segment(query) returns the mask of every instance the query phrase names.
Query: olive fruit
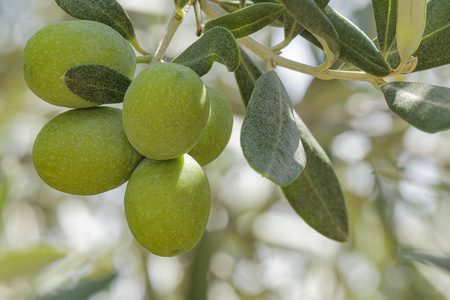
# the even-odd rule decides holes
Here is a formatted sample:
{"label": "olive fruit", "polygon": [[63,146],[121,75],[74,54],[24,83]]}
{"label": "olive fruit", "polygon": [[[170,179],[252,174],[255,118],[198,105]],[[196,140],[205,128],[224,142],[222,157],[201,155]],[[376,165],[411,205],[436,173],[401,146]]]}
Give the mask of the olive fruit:
{"label": "olive fruit", "polygon": [[163,256],[175,256],[191,250],[200,239],[206,227],[210,212],[211,202],[211,193],[208,179],[200,166],[193,158],[186,154],[173,160],[157,161],[145,158],[134,171],[127,185],[125,196],[125,212],[129,228],[136,239],[144,248],[156,255]]}
{"label": "olive fruit", "polygon": [[96,107],[98,108],[74,109],[63,113],[57,116],[44,125],[35,140],[32,152],[34,166],[41,179],[52,188],[66,193],[78,195],[95,195],[116,188],[128,180],[133,170],[143,158],[129,143],[124,132],[120,109],[108,107]]}
{"label": "olive fruit", "polygon": [[223,151],[228,143],[231,135],[233,122],[233,115],[231,107],[227,98],[219,91],[211,87],[207,87],[207,97],[210,101],[210,115],[206,126],[197,144],[188,152],[201,166],[205,166],[217,158]]}
{"label": "olive fruit", "polygon": [[110,27],[99,22],[83,20],[66,21],[44,27],[33,35],[28,41],[23,52],[24,76],[28,87],[40,98],[54,105],[75,108],[92,107],[98,105],[84,100],[70,91],[61,78],[67,69],[75,65],[90,63],[100,64],[110,67],[132,79],[136,68],[136,60],[135,53],[132,47],[120,34]]}
{"label": "olive fruit", "polygon": [[130,85],[125,95],[123,105],[123,119],[125,131],[132,145],[143,155],[153,160],[165,160],[177,158],[192,149],[199,139],[206,125],[209,116],[210,104],[206,96],[206,89],[200,77],[193,71],[187,67],[173,63],[157,63],[150,66],[139,73]]}

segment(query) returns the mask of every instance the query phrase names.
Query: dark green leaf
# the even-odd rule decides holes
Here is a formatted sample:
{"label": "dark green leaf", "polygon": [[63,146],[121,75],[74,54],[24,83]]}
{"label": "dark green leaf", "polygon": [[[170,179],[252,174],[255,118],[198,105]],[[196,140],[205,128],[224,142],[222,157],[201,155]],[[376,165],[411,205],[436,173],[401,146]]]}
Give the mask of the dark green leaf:
{"label": "dark green leaf", "polygon": [[182,10],[188,5],[191,0],[174,0],[176,9],[178,14],[182,16],[183,15]]}
{"label": "dark green leaf", "polygon": [[439,257],[432,255],[427,254],[414,251],[415,250],[409,250],[409,249],[403,251],[403,255],[419,261],[425,263],[430,263],[442,268],[448,271],[450,271],[450,257]]}
{"label": "dark green leaf", "polygon": [[325,152],[320,145],[315,139],[298,115],[294,112],[295,119],[300,136],[306,151],[307,163],[306,167],[297,179],[290,185],[282,188],[283,193],[294,209],[303,219],[303,220],[320,233],[329,238],[339,241],[346,241],[349,235],[348,226],[348,219],[345,201],[340,184],[333,167]]}
{"label": "dark green leaf", "polygon": [[[329,19],[333,23],[334,27],[339,35],[340,43],[340,59],[346,63],[353,65],[366,72],[373,75],[383,77],[389,75],[392,71],[389,65],[366,34],[350,21],[327,6],[324,11]],[[303,31],[300,35],[317,46],[321,47],[319,42],[307,31]]]}
{"label": "dark green leaf", "polygon": [[397,0],[372,0],[372,6],[376,24],[378,40],[378,47],[382,55],[386,57],[390,49],[395,38],[396,29],[397,7]]}
{"label": "dark green leaf", "polygon": [[388,105],[393,112],[410,124],[421,130],[431,133],[448,129],[450,128],[450,89],[445,87],[436,86],[424,83],[406,82],[391,82],[380,86]]}
{"label": "dark green leaf", "polygon": [[285,186],[289,184],[298,177],[304,168],[306,161],[305,153],[296,126],[294,119],[291,101],[281,81],[274,70],[264,74],[257,80],[256,85],[247,107],[247,111],[241,129],[241,144],[244,155],[251,167],[263,175],[281,186]]}
{"label": "dark green leaf", "polygon": [[78,96],[86,100],[96,104],[121,103],[131,81],[127,76],[113,69],[103,65],[97,64],[82,64],[71,67],[67,70],[62,78],[69,89]]}
{"label": "dark green leaf", "polygon": [[297,22],[316,38],[319,42],[327,55],[326,61],[318,67],[318,72],[327,70],[339,57],[340,49],[339,37],[333,25],[321,9],[313,0],[282,0],[282,2],[286,7],[288,14],[292,16],[295,21]]}
{"label": "dark green leaf", "polygon": [[[450,63],[450,51],[448,51],[450,43],[450,1],[432,0],[427,3],[427,9],[426,24],[423,36],[420,45],[413,55],[418,58],[418,63],[414,71],[418,71],[425,70],[445,65]],[[388,57],[388,61],[393,68],[396,68],[400,62],[400,58],[395,44],[394,44]]]}
{"label": "dark green leaf", "polygon": [[5,281],[13,279],[14,277],[25,276],[34,276],[44,267],[51,263],[64,257],[65,254],[43,245],[22,251],[13,252],[9,252],[0,257],[0,281]]}
{"label": "dark green leaf", "polygon": [[239,67],[240,53],[237,43],[232,33],[228,30],[222,27],[215,27],[207,32],[200,38],[174,59],[172,62],[184,65],[192,69],[200,76],[202,76],[209,72],[214,62],[219,62],[227,67],[228,71],[233,72]]}
{"label": "dark green leaf", "polygon": [[236,39],[249,35],[263,28],[278,19],[282,14],[285,8],[282,4],[268,3],[261,3],[252,5],[216,19],[212,20],[205,24],[204,31],[206,32],[211,29],[218,26],[224,27],[231,31]]}
{"label": "dark green leaf", "polygon": [[97,279],[90,279],[85,281],[70,289],[61,290],[56,292],[56,293],[39,297],[37,300],[84,300],[86,299],[95,293],[101,290],[111,283],[116,276],[114,273],[113,275],[109,275],[105,277]]}
{"label": "dark green leaf", "polygon": [[235,78],[239,88],[245,106],[247,106],[255,86],[257,80],[263,73],[259,67],[255,63],[241,47],[240,51],[241,57],[240,64],[238,68],[235,72]]}
{"label": "dark green leaf", "polygon": [[120,4],[114,0],[55,0],[58,5],[67,13],[75,18],[100,22],[110,26],[122,35],[127,40],[135,40],[135,34],[133,26],[128,16]]}

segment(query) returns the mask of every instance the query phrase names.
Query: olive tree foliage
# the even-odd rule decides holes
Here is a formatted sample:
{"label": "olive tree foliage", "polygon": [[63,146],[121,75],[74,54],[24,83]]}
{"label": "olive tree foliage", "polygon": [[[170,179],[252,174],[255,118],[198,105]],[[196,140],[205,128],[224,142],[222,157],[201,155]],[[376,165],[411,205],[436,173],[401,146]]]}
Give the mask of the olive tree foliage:
{"label": "olive tree foliage", "polygon": [[[329,158],[300,117],[293,109],[288,93],[274,69],[278,67],[287,68],[326,80],[337,79],[369,82],[382,93],[391,111],[420,130],[431,133],[450,129],[450,88],[416,82],[392,81],[399,75],[441,66],[450,63],[450,54],[446,49],[450,39],[449,28],[450,5],[447,1],[433,0],[399,0],[395,1],[371,0],[376,24],[377,38],[372,41],[359,27],[330,7],[327,0],[234,1],[174,0],[175,9],[165,33],[155,53],[148,53],[139,46],[132,24],[123,8],[114,0],[91,1],[87,0],[56,0],[57,4],[72,17],[104,22],[119,32],[142,54],[138,62],[151,63],[164,61],[164,52],[191,6],[196,14],[198,39],[171,61],[187,66],[201,76],[207,74],[215,62],[225,65],[228,71],[234,73],[246,110],[240,137],[243,154],[252,168],[279,186],[283,194],[301,218],[321,234],[337,241],[347,241],[349,236],[348,215],[341,185]],[[64,79],[69,89],[84,99],[98,103],[121,102],[131,80],[116,71],[100,65],[91,64],[75,66],[67,70]],[[279,54],[298,34],[324,51],[326,59],[317,67],[282,58]],[[284,40],[270,49],[249,36],[268,26],[284,27]],[[267,61],[267,70],[262,71],[247,53],[252,52]]]}

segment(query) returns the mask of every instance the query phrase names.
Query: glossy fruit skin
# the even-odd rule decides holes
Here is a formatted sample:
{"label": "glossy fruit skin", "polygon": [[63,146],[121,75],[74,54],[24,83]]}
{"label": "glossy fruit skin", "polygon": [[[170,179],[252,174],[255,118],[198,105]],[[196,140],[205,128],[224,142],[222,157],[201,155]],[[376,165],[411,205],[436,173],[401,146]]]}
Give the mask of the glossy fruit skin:
{"label": "glossy fruit skin", "polygon": [[67,69],[75,65],[89,63],[95,63],[108,66],[124,74],[132,79],[134,75],[136,64],[135,52],[129,43],[117,32],[110,27],[98,22],[82,20],[75,20],[62,22],[42,28],[31,37],[25,46],[23,54],[24,74],[25,80],[29,88],[39,97],[45,101],[58,106],[77,108],[92,107],[98,105],[84,100],[71,92],[61,78]]}
{"label": "glossy fruit skin", "polygon": [[64,112],[48,122],[41,130],[36,138],[32,152],[34,165],[38,174],[44,182],[54,189],[67,193],[77,195],[95,195],[116,188],[128,180],[132,172],[143,157],[129,144],[123,129],[120,109],[108,107],[95,107],[97,108],[75,109]]}
{"label": "glossy fruit skin", "polygon": [[228,143],[231,135],[233,123],[233,113],[229,101],[222,93],[215,89],[207,86],[207,97],[210,101],[210,115],[206,126],[200,139],[194,147],[194,148],[190,150],[188,154],[192,156],[201,166],[204,166],[215,160],[223,151]]}
{"label": "glossy fruit skin", "polygon": [[143,155],[154,160],[169,160],[180,156],[192,149],[199,139],[206,125],[209,115],[210,103],[206,96],[206,89],[200,77],[192,70],[182,65],[171,63],[158,63],[152,65],[140,72],[132,82],[125,95],[123,105],[123,119],[125,131],[132,145]]}
{"label": "glossy fruit skin", "polygon": [[131,231],[138,242],[149,251],[156,255],[168,257],[178,255],[191,250],[200,239],[206,227],[210,212],[211,204],[211,192],[208,180],[202,169],[195,160],[187,154],[176,159],[164,161],[156,161],[145,158],[134,171],[127,185],[125,196],[125,211],[128,224]]}

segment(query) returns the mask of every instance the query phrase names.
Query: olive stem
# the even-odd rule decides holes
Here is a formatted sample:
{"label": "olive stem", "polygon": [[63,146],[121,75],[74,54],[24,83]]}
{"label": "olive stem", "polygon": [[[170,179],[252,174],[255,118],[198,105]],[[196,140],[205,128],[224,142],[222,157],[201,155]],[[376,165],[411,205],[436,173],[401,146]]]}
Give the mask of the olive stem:
{"label": "olive stem", "polygon": [[137,56],[136,59],[136,63],[139,64],[149,64],[151,62],[152,58],[153,57],[149,55],[146,55],[142,56]]}
{"label": "olive stem", "polygon": [[174,11],[164,34],[155,52],[154,56],[151,61],[150,64],[156,63],[160,63],[163,59],[163,57],[166,51],[176,32],[184,19],[184,17],[189,9],[190,5],[187,5],[183,10],[183,16],[179,15],[176,10]]}
{"label": "olive stem", "polygon": [[[325,80],[337,79],[365,81],[377,85],[377,77],[361,71],[348,71],[332,70],[328,69],[323,72],[317,72],[316,67],[294,61],[280,56],[274,51],[251,38],[247,36],[237,40],[248,49],[265,60],[271,60],[274,65],[279,66],[303,73]],[[208,3],[208,0],[200,0],[201,8],[210,18],[215,19],[224,15],[216,5]]]}

